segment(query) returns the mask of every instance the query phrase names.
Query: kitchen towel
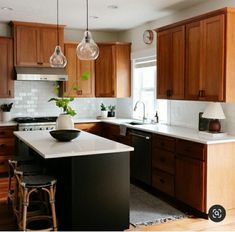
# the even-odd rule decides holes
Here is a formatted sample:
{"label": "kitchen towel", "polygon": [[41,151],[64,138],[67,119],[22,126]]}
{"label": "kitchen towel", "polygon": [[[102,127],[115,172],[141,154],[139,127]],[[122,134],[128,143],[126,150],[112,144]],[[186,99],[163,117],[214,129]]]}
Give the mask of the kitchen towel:
{"label": "kitchen towel", "polygon": [[121,123],[119,127],[120,129],[120,135],[125,136],[126,136],[126,133],[127,129],[126,125],[122,124]]}

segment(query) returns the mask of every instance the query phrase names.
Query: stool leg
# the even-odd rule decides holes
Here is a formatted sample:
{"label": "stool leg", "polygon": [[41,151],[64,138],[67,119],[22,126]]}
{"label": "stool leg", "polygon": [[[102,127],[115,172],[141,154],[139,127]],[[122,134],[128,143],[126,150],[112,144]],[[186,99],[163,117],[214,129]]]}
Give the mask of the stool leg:
{"label": "stool leg", "polygon": [[51,185],[53,186],[50,186],[50,191],[49,189],[50,195],[49,193],[50,200],[51,210],[52,214],[53,226],[54,231],[57,231],[57,221],[56,217],[55,202],[55,185]]}
{"label": "stool leg", "polygon": [[28,200],[28,190],[29,189],[25,188],[23,190],[23,209],[22,224],[22,230],[26,231],[26,227],[27,215],[27,208],[29,203]]}

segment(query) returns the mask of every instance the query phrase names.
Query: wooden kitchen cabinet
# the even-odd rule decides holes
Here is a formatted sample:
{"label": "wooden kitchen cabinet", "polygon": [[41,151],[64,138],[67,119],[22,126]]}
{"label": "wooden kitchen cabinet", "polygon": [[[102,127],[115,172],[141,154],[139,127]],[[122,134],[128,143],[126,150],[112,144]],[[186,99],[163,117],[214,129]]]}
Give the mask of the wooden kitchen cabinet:
{"label": "wooden kitchen cabinet", "polygon": [[[184,87],[184,98],[176,98],[172,97],[171,99],[177,99],[226,102],[235,102],[235,93],[233,90],[235,87],[235,82],[234,78],[235,72],[235,54],[233,51],[235,40],[235,9],[231,8],[224,8],[212,12],[179,22],[157,29],[158,37],[158,45],[157,55],[158,59],[157,63],[158,67],[158,98],[168,99],[173,92],[169,91],[169,76],[173,73],[177,73],[180,69],[185,74]],[[181,27],[185,27],[185,35],[181,37],[185,48],[184,52],[179,48],[179,44],[175,43],[178,49],[172,49],[173,46],[171,40],[171,31]],[[185,57],[185,63],[178,61],[177,65],[172,65],[171,61],[175,57]],[[173,79],[177,80],[177,76]]]}
{"label": "wooden kitchen cabinet", "polygon": [[[14,44],[14,62],[15,66],[41,67],[50,67],[49,61],[50,57],[53,53],[56,45],[57,45],[57,25],[35,23],[21,22],[12,21],[11,23],[13,28]],[[59,39],[60,45],[63,51],[64,41],[64,26],[59,26]]]}
{"label": "wooden kitchen cabinet", "polygon": [[184,72],[185,50],[185,26],[181,26],[173,28],[168,30],[162,31],[157,34],[157,52],[158,56],[157,61],[157,98],[159,99],[163,98],[164,99],[168,98],[171,99],[184,99]]}
{"label": "wooden kitchen cabinet", "polygon": [[171,196],[175,196],[175,143],[175,139],[167,136],[153,134],[152,149],[152,186],[157,189]]}
{"label": "wooden kitchen cabinet", "polygon": [[196,209],[202,212],[205,212],[206,204],[205,200],[206,192],[206,166],[205,157],[206,147],[204,144],[194,143],[194,142],[177,139],[176,144],[176,148],[175,171],[175,197],[179,200]]}
{"label": "wooden kitchen cabinet", "polygon": [[0,52],[1,50],[0,57],[0,98],[9,98],[14,96],[13,74],[13,40],[10,38],[4,37],[0,37]]}
{"label": "wooden kitchen cabinet", "polygon": [[95,93],[96,97],[131,97],[131,62],[130,58],[131,48],[131,43],[99,43],[99,55],[95,62]]}
{"label": "wooden kitchen cabinet", "polygon": [[15,138],[13,132],[17,130],[16,126],[5,126],[7,127],[0,126],[0,191],[0,199],[6,199],[7,197],[7,190],[8,192],[7,185],[7,178],[9,168],[8,167],[8,161],[14,154],[15,156]]}
{"label": "wooden kitchen cabinet", "polygon": [[196,22],[191,23],[186,25],[186,82],[185,86],[186,92],[185,98],[192,100],[221,101],[224,101],[224,72],[223,68],[224,66],[225,44],[224,36],[225,34],[225,17],[222,13],[222,15],[215,16]]}
{"label": "wooden kitchen cabinet", "polygon": [[101,127],[100,123],[75,123],[75,128],[78,129],[94,134],[99,135],[101,134]]}
{"label": "wooden kitchen cabinet", "polygon": [[[69,78],[67,82],[63,82],[63,93],[67,93],[71,97],[94,97],[95,95],[95,72],[94,68],[95,66],[94,61],[90,61],[80,60],[77,58],[76,51],[77,43],[65,43],[65,55],[67,59],[68,64],[67,62],[66,70]],[[84,72],[89,72],[90,74],[88,80],[81,80],[81,77]],[[80,90],[72,90],[74,86],[78,86]]]}

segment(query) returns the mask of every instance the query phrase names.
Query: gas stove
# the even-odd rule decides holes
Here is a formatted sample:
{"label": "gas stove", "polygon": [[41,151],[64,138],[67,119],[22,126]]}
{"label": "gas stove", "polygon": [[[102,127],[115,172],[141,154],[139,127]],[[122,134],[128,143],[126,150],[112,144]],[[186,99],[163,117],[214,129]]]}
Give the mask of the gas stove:
{"label": "gas stove", "polygon": [[18,124],[18,130],[21,131],[27,131],[44,130],[51,130],[55,129],[56,125],[56,121],[57,117],[20,117],[14,119]]}

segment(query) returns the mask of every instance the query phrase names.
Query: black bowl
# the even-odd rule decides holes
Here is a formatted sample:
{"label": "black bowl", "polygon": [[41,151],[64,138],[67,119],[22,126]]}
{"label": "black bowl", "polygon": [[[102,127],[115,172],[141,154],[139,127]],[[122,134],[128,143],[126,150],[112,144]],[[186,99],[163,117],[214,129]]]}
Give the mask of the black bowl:
{"label": "black bowl", "polygon": [[67,142],[72,140],[78,137],[80,133],[80,131],[78,130],[71,130],[67,129],[69,130],[56,130],[50,131],[50,135],[54,138],[59,141]]}

